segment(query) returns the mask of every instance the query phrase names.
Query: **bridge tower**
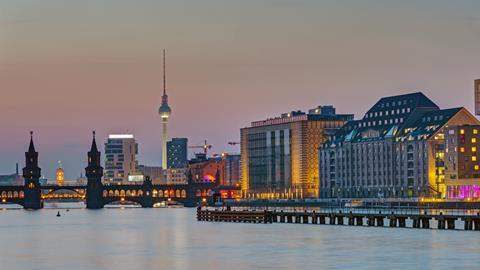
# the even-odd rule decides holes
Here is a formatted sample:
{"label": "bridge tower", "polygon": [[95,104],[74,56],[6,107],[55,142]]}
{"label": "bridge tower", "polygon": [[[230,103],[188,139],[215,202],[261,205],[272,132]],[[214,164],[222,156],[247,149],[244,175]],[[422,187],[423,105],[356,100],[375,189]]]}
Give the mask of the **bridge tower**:
{"label": "bridge tower", "polygon": [[149,176],[146,176],[146,177],[142,185],[143,198],[142,207],[147,208],[152,208],[154,203],[153,202],[152,194],[153,192],[153,185],[151,180]]}
{"label": "bridge tower", "polygon": [[30,133],[30,143],[29,147],[28,152],[25,152],[25,158],[26,160],[24,169],[23,167],[24,187],[24,209],[38,209],[42,208],[41,189],[39,179],[41,175],[41,170],[38,166],[38,152],[36,152],[33,141],[33,130]]}
{"label": "bridge tower", "polygon": [[101,154],[98,150],[96,143],[95,136],[95,131],[93,131],[93,138],[92,142],[91,149],[88,153],[88,166],[85,168],[86,172],[87,181],[86,202],[88,209],[99,209],[104,207],[103,196],[102,198],[103,188],[102,180],[103,174],[103,168],[100,164],[100,158]]}

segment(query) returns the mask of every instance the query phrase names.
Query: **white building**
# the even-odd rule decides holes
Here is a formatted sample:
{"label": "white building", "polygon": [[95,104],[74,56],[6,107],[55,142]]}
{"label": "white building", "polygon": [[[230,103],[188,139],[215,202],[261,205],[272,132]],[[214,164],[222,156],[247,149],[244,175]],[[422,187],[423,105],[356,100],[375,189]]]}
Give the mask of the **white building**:
{"label": "white building", "polygon": [[113,134],[109,136],[107,143],[105,143],[105,168],[104,179],[106,183],[118,183],[127,184],[129,174],[133,174],[137,172],[138,164],[136,156],[138,153],[138,146],[133,135],[129,134]]}

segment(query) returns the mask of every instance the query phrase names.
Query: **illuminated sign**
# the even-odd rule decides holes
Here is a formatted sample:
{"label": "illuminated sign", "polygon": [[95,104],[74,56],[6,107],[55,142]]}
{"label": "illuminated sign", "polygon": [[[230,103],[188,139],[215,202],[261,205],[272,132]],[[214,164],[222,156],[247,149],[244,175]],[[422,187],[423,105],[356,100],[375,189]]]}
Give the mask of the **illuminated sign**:
{"label": "illuminated sign", "polygon": [[144,181],[144,176],[142,175],[129,175],[128,177],[128,181],[136,182],[139,181]]}
{"label": "illuminated sign", "polygon": [[131,134],[111,134],[113,135],[109,135],[109,139],[132,139],[135,137]]}
{"label": "illuminated sign", "polygon": [[203,180],[205,182],[215,182],[216,178],[213,176],[209,174],[205,174],[207,175],[204,175]]}

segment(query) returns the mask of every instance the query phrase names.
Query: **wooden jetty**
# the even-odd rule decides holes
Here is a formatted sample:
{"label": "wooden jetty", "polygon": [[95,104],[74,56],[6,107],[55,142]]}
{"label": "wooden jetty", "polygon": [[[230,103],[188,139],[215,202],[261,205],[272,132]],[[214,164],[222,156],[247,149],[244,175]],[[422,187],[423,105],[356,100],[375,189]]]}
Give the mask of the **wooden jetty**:
{"label": "wooden jetty", "polygon": [[[434,219],[437,225],[437,229],[447,229],[451,230],[456,229],[456,221],[460,221],[464,223],[463,230],[471,230],[480,231],[480,212],[468,213],[444,214],[443,212],[433,213],[418,211],[374,211],[367,209],[369,211],[345,211],[341,210],[335,211],[328,210],[298,212],[294,211],[274,210],[270,211],[266,210],[233,210],[229,207],[221,209],[213,209],[197,207],[197,221],[220,222],[253,223],[261,223],[265,224],[276,223],[292,223],[303,224],[336,225],[382,227],[384,226],[405,228],[409,225],[414,228],[430,229]],[[411,219],[411,223],[406,221]]]}

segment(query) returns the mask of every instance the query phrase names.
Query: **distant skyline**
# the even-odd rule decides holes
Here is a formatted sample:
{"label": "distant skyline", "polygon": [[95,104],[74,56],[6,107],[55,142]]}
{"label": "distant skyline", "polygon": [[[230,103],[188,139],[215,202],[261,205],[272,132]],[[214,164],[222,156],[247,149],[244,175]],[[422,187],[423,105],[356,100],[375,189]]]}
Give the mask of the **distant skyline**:
{"label": "distant skyline", "polygon": [[109,133],[133,133],[139,144],[139,164],[161,166],[161,120],[158,113],[162,92],[162,48],[168,49],[167,74],[169,101],[174,111],[169,121],[169,137],[188,137],[190,145],[202,144],[205,139],[214,146],[210,153],[239,152],[239,147],[228,146],[227,142],[239,140],[241,128],[253,121],[275,116],[291,110],[305,110],[324,104],[333,104],[339,113],[354,113],[357,118],[362,117],[370,105],[383,96],[422,91],[442,108],[464,106],[473,113],[473,80],[480,78],[480,0],[426,0],[422,1],[364,0],[329,1],[297,0],[230,1],[210,0],[201,1],[105,0],[64,1],[60,0],[0,0],[0,126],[0,174],[14,173],[16,161],[23,168],[30,130],[34,131],[35,146],[40,153],[40,165],[44,175],[53,179],[58,160],[62,160],[67,179],[74,179],[84,172],[92,131],[96,129],[98,142],[103,154],[103,145]]}

